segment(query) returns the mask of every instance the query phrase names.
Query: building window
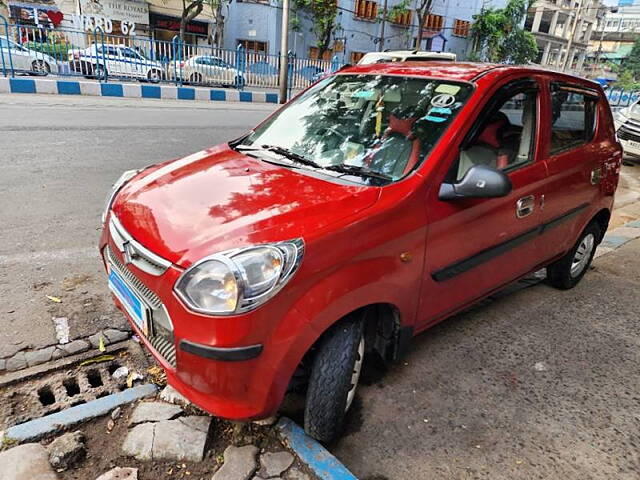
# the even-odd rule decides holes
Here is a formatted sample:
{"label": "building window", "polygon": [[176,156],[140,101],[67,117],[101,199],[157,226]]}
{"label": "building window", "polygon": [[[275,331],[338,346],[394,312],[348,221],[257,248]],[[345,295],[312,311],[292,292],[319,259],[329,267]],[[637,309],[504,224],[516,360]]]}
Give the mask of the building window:
{"label": "building window", "polygon": [[470,33],[471,22],[463,20],[455,19],[452,34],[455,36],[464,37],[468,37]]}
{"label": "building window", "polygon": [[412,17],[413,13],[411,10],[407,10],[406,12],[400,13],[396,15],[391,18],[391,22],[397,25],[406,26],[411,26],[412,24]]}
{"label": "building window", "polygon": [[343,52],[344,50],[344,41],[342,40],[335,40],[333,46],[333,51],[338,53],[339,52]]}
{"label": "building window", "polygon": [[319,56],[319,51],[318,47],[310,47],[309,50],[309,59],[315,60],[319,60],[319,59],[327,61],[330,61],[332,56],[333,52],[331,49],[327,49],[323,54],[321,59]]}
{"label": "building window", "polygon": [[238,45],[242,45],[245,49],[248,52],[266,54],[267,52],[267,43],[258,41],[250,40],[238,40]]}
{"label": "building window", "polygon": [[352,51],[350,55],[350,63],[353,64],[357,64],[360,60],[365,54],[365,52],[353,51]]}
{"label": "building window", "polygon": [[423,26],[423,30],[427,31],[431,31],[438,32],[442,30],[444,26],[444,17],[439,15],[429,14],[425,19]]}
{"label": "building window", "polygon": [[369,0],[356,0],[355,7],[355,16],[359,19],[374,20],[377,18],[378,8],[377,2]]}

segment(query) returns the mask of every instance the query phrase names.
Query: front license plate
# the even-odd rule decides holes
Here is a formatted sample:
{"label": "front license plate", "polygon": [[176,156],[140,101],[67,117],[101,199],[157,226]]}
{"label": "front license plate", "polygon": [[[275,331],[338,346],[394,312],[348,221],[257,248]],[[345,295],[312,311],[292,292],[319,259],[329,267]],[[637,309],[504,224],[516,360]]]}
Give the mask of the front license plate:
{"label": "front license plate", "polygon": [[135,323],[144,334],[148,336],[148,309],[144,303],[134,292],[128,285],[122,277],[118,274],[114,268],[110,268],[108,282],[110,289],[120,301]]}
{"label": "front license plate", "polygon": [[628,140],[627,143],[629,147],[635,150],[640,150],[640,142],[639,142]]}

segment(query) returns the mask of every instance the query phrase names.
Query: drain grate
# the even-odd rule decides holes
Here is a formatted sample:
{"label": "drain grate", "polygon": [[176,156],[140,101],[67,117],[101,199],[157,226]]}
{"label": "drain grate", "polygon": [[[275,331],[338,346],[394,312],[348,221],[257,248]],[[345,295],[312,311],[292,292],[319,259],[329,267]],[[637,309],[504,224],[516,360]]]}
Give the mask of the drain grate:
{"label": "drain grate", "polygon": [[126,378],[114,379],[112,375],[120,366],[127,366],[131,372],[132,368],[128,359],[117,358],[109,361],[84,367],[78,366],[66,371],[55,371],[38,378],[4,389],[0,394],[0,430],[37,418],[52,414],[71,407],[127,389]]}

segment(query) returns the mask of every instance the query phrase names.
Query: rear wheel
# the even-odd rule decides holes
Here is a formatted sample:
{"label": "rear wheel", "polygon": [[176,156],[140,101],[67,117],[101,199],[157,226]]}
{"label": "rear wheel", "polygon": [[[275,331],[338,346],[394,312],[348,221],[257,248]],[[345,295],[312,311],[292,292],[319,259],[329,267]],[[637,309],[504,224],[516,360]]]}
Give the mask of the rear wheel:
{"label": "rear wheel", "polygon": [[338,323],[327,332],[321,340],[313,361],[306,397],[304,423],[306,433],[322,442],[330,442],[337,438],[341,432],[346,412],[352,406],[364,358],[365,344],[364,340],[363,323],[361,319],[348,318]]}
{"label": "rear wheel", "polygon": [[601,237],[601,232],[599,227],[595,222],[591,222],[585,229],[572,249],[563,257],[547,267],[547,282],[554,287],[560,289],[569,289],[574,287],[580,281],[587,271],[592,261],[597,246]]}
{"label": "rear wheel", "polygon": [[240,76],[236,76],[234,80],[234,86],[237,88],[241,89],[245,87],[245,81],[244,77]]}
{"label": "rear wheel", "polygon": [[202,75],[198,73],[193,73],[189,78],[189,82],[192,84],[202,84]]}
{"label": "rear wheel", "polygon": [[107,72],[103,65],[96,65],[93,69],[93,73],[96,79],[103,80],[107,78]]}

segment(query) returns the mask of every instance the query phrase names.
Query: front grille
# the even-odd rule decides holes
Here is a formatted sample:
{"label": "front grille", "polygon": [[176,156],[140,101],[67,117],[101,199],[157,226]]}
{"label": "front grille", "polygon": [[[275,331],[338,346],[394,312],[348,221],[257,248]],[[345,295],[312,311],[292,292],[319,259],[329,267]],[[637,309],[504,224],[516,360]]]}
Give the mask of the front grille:
{"label": "front grille", "polygon": [[[110,247],[106,247],[106,254],[108,261],[121,277],[123,277],[127,282],[135,291],[147,304],[151,310],[150,317],[152,323],[148,339],[155,350],[174,368],[176,368],[176,351],[174,342],[172,336],[172,331],[166,330],[172,327],[165,308],[160,298],[151,290],[147,287],[128,269],[123,264],[113,253]],[[161,331],[166,331],[170,338],[158,333]],[[162,325],[157,325],[157,320],[161,321]]]}
{"label": "front grille", "polygon": [[640,142],[640,132],[636,132],[632,131],[624,125],[618,129],[617,135],[621,139],[635,141]]}

